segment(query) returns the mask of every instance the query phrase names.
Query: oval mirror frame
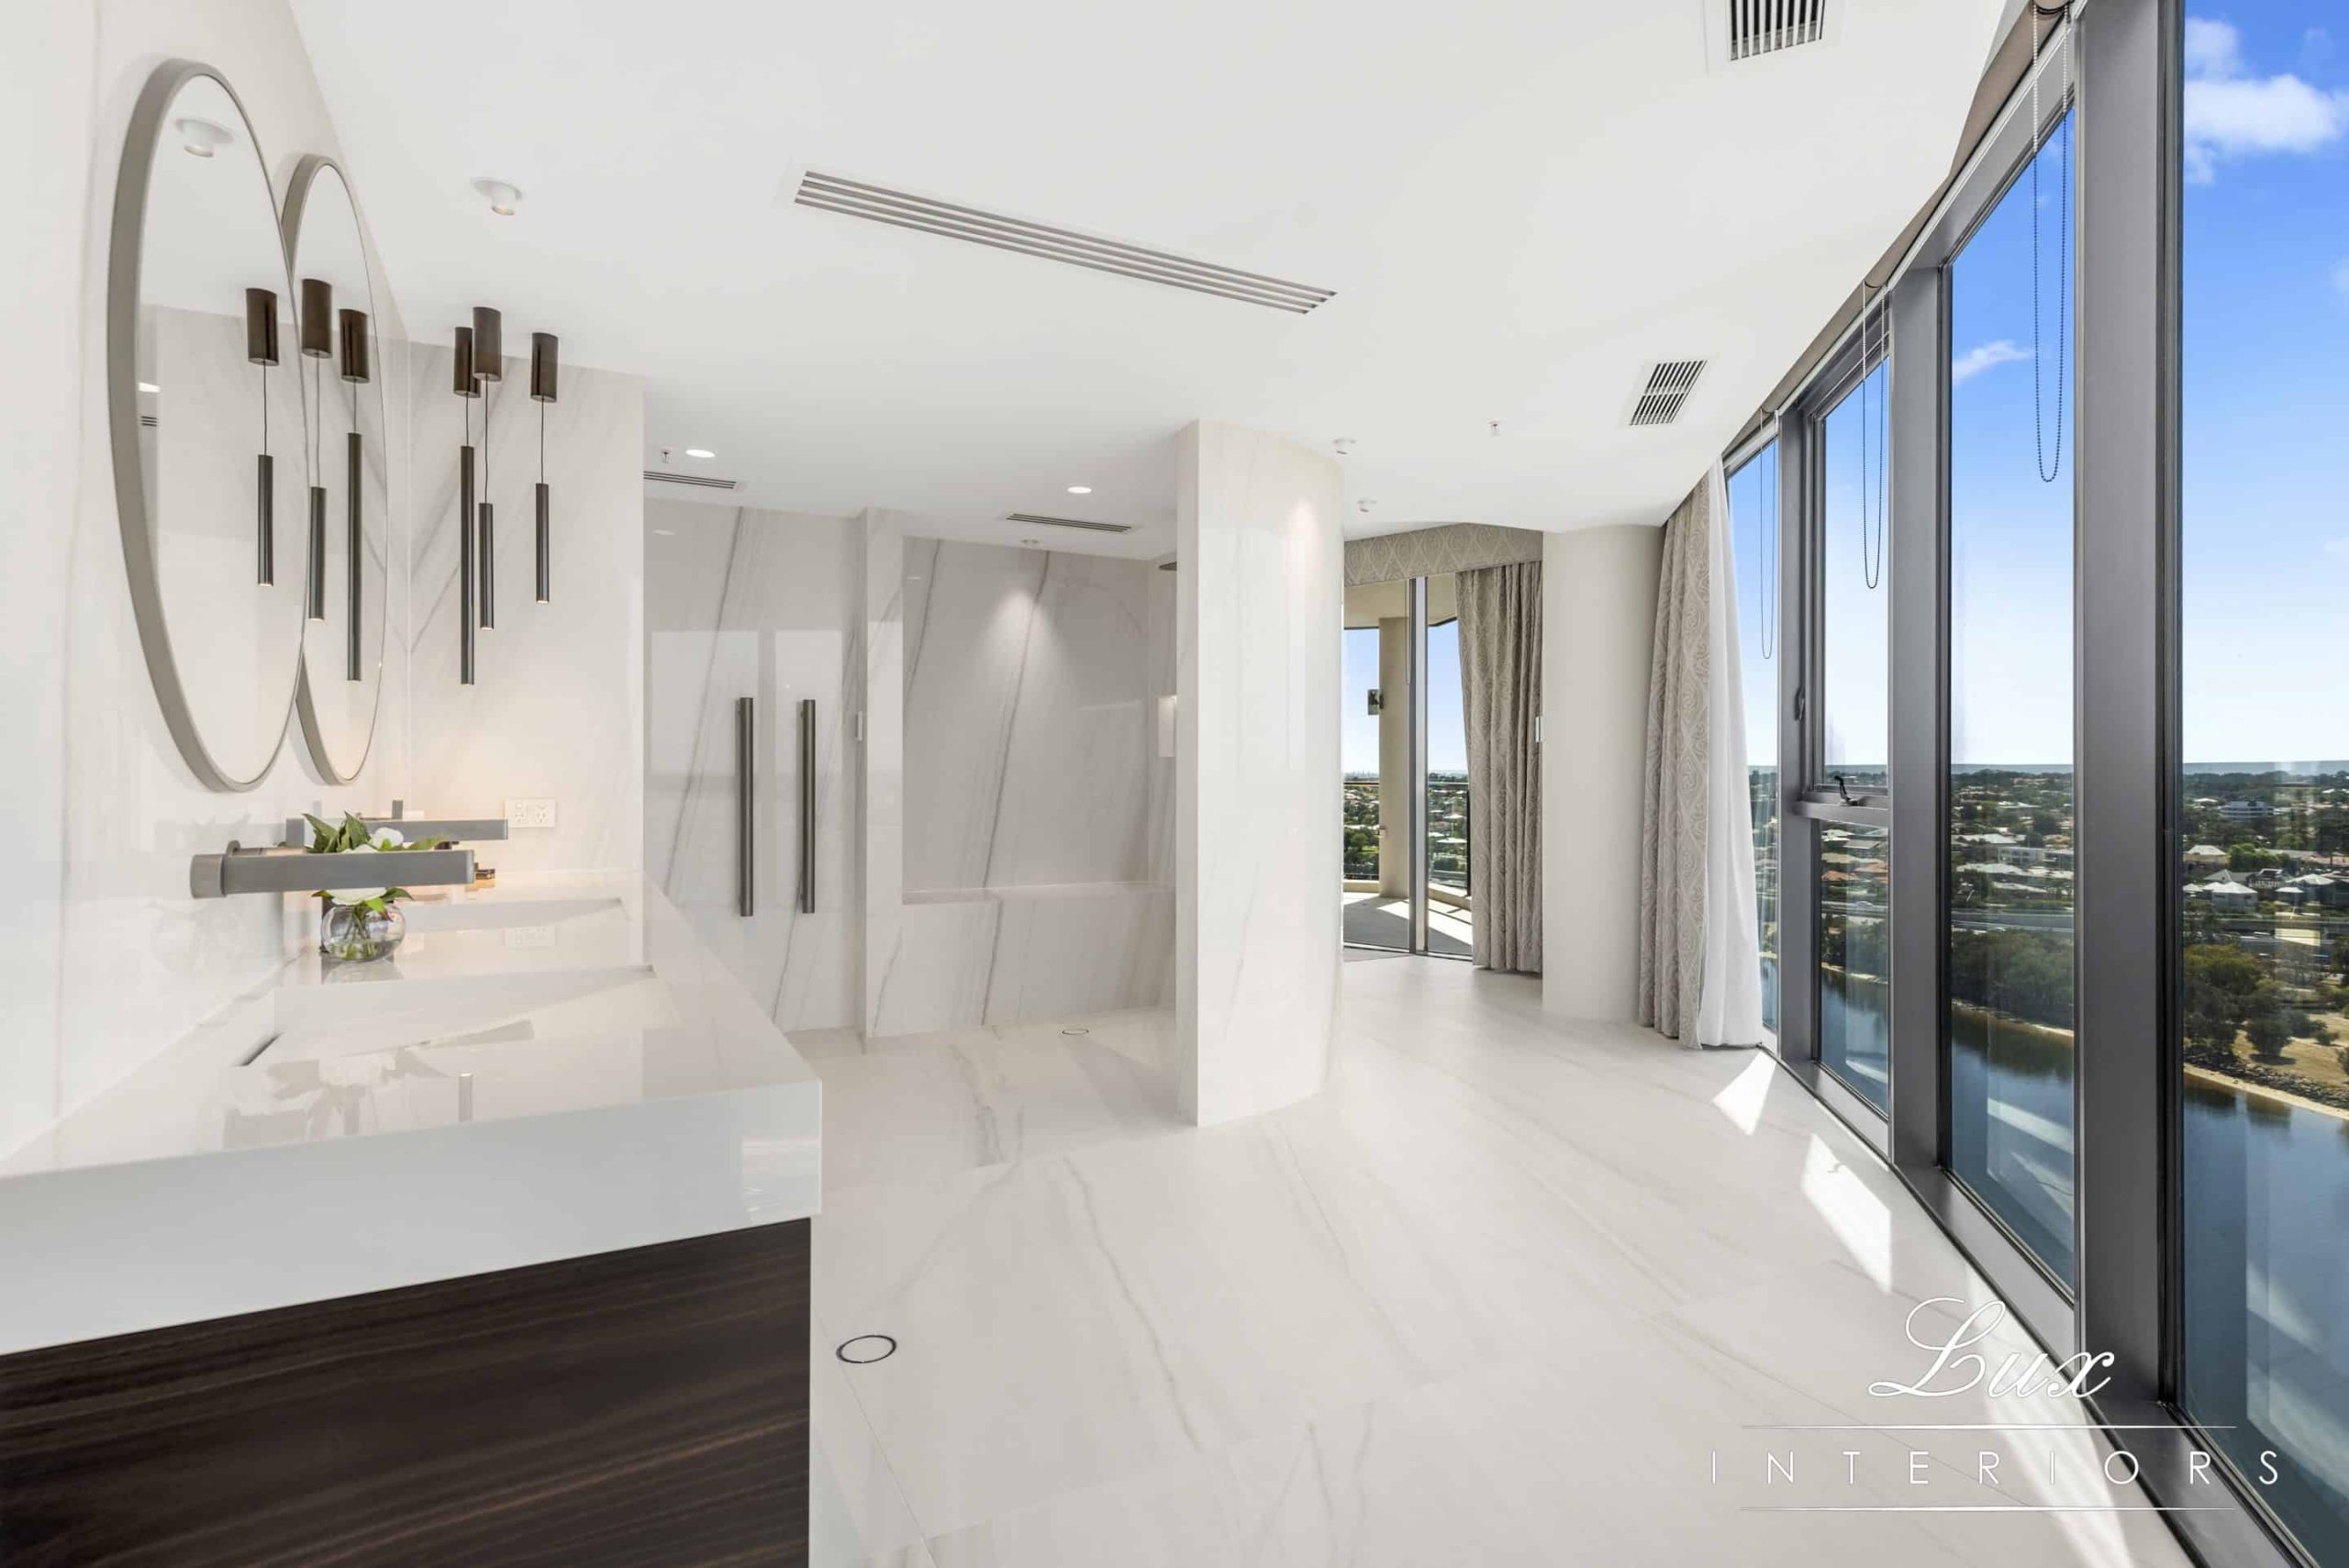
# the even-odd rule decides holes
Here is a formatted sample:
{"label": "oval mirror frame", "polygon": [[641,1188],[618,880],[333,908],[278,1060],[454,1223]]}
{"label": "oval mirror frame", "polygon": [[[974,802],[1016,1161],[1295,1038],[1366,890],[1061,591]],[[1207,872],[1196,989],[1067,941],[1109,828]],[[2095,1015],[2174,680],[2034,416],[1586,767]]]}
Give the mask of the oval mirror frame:
{"label": "oval mirror frame", "polygon": [[[250,777],[232,774],[208,747],[194,713],[174,649],[162,592],[141,435],[138,363],[147,209],[167,116],[182,89],[197,79],[214,82],[236,110],[262,175],[262,195],[270,203],[271,231],[278,237],[277,274],[284,302],[294,301],[292,272],[269,166],[239,97],[222,73],[200,62],[173,59],[157,66],[140,94],[127,129],[111,222],[107,305],[107,401],[118,524],[134,615],[150,682],[168,728],[184,762],[206,787],[220,793],[250,792],[266,777],[282,753],[295,705],[301,648],[299,617],[286,653],[289,675],[273,745]],[[306,443],[307,412],[302,409]]]}
{"label": "oval mirror frame", "polygon": [[[337,160],[312,152],[298,162],[284,202],[284,247],[296,274],[301,271],[301,237],[304,222],[316,210],[311,196],[322,177],[330,173],[340,185],[353,228],[353,240],[367,278],[366,316],[370,377],[358,397],[373,401],[378,449],[371,473],[386,475],[384,484],[369,486],[365,495],[375,502],[373,524],[387,562],[392,536],[387,470],[381,466],[388,462],[388,413],[381,315],[350,178]],[[373,604],[374,646],[360,651],[368,687],[366,729],[347,766],[336,757],[317,688],[336,679],[332,671],[322,667],[313,675],[311,622],[306,622],[295,701],[304,746],[311,766],[324,783],[340,785],[354,783],[368,761],[381,712],[384,646],[388,604],[388,568],[377,572],[372,587],[362,584],[362,605]],[[324,407],[305,396],[312,419],[328,426]],[[326,588],[330,603],[340,586],[329,579]],[[340,525],[329,507],[328,536]],[[340,351],[339,334],[328,338]]]}

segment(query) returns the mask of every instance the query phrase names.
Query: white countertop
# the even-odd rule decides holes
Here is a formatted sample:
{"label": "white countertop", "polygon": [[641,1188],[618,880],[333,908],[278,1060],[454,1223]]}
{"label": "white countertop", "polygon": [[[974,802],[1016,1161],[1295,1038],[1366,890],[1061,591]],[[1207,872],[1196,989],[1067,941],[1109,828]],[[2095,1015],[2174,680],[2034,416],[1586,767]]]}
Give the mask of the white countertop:
{"label": "white countertop", "polygon": [[419,890],[401,949],[370,964],[333,965],[310,949],[91,1104],[0,1162],[0,1353],[709,1234],[810,1216],[819,1207],[820,1084],[796,1051],[660,893],[634,876],[575,873],[512,879],[491,890]]}

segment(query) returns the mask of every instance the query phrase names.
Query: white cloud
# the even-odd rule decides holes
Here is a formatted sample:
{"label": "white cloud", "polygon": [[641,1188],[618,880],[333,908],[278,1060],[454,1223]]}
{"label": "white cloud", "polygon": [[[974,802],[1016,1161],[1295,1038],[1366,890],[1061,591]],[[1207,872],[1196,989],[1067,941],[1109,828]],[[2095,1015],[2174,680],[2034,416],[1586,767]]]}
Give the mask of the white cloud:
{"label": "white cloud", "polygon": [[2233,25],[2220,20],[2188,17],[2185,24],[2184,49],[2185,69],[2188,77],[2229,77],[2241,74],[2240,36]]}
{"label": "white cloud", "polygon": [[2230,23],[2192,17],[2186,23],[2185,167],[2188,180],[2208,183],[2222,159],[2268,153],[2310,153],[2332,144],[2349,133],[2349,94],[2324,91],[2290,73],[2258,78],[2245,73],[2238,32]]}
{"label": "white cloud", "polygon": [[1960,384],[1985,371],[2004,363],[2029,361],[2032,357],[2029,350],[2021,347],[2011,339],[2000,339],[1979,345],[1953,359],[1951,374],[1953,384]]}

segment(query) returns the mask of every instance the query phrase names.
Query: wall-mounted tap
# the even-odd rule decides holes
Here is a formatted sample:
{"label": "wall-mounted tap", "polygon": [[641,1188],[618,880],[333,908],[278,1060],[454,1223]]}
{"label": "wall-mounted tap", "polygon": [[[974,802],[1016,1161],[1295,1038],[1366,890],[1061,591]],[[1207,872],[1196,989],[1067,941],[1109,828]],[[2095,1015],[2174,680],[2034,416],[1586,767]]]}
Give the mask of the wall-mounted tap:
{"label": "wall-mounted tap", "polygon": [[245,848],[232,840],[225,852],[191,857],[190,895],[200,899],[246,894],[305,894],[389,885],[412,886],[469,885],[476,877],[473,851],[457,848],[376,852],[313,853],[290,848]]}

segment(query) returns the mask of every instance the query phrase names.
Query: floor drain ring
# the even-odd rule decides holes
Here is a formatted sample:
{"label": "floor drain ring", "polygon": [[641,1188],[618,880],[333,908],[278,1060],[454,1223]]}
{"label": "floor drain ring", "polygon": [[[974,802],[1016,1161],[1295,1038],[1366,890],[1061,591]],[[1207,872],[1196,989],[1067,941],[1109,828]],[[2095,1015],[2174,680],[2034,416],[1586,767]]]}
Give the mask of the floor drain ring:
{"label": "floor drain ring", "polygon": [[[899,1346],[893,1336],[875,1333],[852,1337],[836,1347],[836,1358],[841,1362],[852,1365],[871,1364],[886,1359],[896,1351]],[[876,1354],[851,1353],[856,1347],[870,1347],[875,1345],[881,1347]]]}

